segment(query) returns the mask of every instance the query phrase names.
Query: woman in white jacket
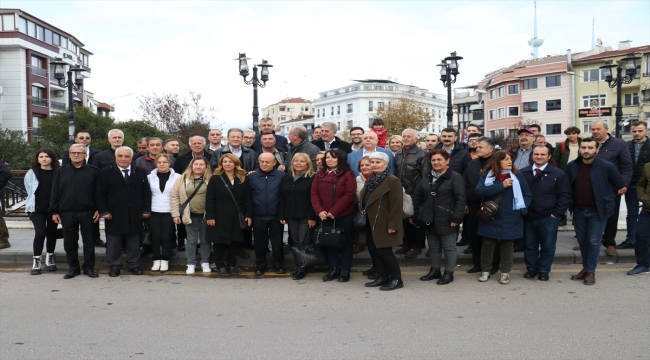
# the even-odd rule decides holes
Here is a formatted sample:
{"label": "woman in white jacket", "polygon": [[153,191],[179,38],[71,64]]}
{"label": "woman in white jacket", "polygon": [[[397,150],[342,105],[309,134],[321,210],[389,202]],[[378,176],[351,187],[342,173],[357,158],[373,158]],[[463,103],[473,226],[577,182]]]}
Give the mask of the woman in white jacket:
{"label": "woman in white jacket", "polygon": [[171,192],[173,186],[180,175],[170,168],[171,160],[169,155],[160,153],[155,157],[156,167],[148,176],[148,181],[150,185],[152,196],[151,215],[146,221],[147,226],[149,227],[152,246],[153,260],[152,271],[167,271],[171,253],[172,244],[174,240],[175,227],[171,213]]}

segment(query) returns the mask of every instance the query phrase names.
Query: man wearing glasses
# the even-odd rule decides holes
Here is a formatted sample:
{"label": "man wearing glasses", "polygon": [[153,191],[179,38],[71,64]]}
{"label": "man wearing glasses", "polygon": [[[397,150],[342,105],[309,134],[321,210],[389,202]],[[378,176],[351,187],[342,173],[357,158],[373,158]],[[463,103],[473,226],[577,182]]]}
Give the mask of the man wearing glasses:
{"label": "man wearing glasses", "polygon": [[[95,267],[95,256],[93,230],[93,224],[97,223],[99,219],[95,201],[95,185],[98,179],[99,173],[98,169],[85,163],[87,146],[83,144],[74,144],[69,147],[70,164],[66,164],[55,171],[52,182],[52,191],[49,212],[54,222],[63,226],[64,248],[66,252],[66,259],[70,270],[65,274],[64,279],[69,279],[81,274],[81,270],[92,279],[98,277]],[[81,231],[83,246],[84,261],[80,268],[78,257],[78,249],[79,229]]]}
{"label": "man wearing glasses", "polygon": [[476,151],[478,143],[478,139],[482,136],[478,133],[473,133],[468,136],[467,145],[467,149],[470,154],[470,156],[472,160],[478,158]]}
{"label": "man wearing glasses", "polygon": [[[76,132],[76,134],[74,139],[75,143],[84,145],[86,155],[85,155],[84,159],[86,164],[92,164],[95,156],[100,152],[100,150],[90,147],[90,144],[92,140],[89,132],[82,130]],[[68,153],[68,149],[63,152],[62,163],[64,165],[71,163],[71,159]]]}
{"label": "man wearing glasses", "polygon": [[254,131],[250,130],[245,130],[244,133],[242,140],[242,145],[246,147],[247,148],[251,148],[253,145],[255,141],[256,135]]}

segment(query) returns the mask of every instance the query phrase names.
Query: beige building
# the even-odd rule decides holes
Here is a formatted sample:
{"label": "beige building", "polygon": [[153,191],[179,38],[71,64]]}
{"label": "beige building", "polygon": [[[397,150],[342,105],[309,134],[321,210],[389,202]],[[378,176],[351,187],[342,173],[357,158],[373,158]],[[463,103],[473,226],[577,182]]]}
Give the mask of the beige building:
{"label": "beige building", "polygon": [[277,126],[278,125],[284,123],[284,122],[306,117],[310,115],[313,117],[313,108],[310,100],[303,99],[299,97],[297,98],[286,98],[274,104],[272,104],[262,109],[260,118],[271,118]]}

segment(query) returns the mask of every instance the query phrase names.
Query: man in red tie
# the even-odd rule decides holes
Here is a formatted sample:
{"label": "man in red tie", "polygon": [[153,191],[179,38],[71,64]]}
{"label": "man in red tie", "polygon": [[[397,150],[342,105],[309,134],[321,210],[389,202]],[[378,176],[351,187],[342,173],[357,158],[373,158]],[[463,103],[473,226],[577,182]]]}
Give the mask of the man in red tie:
{"label": "man in red tie", "polygon": [[527,269],[524,278],[533,278],[537,276],[540,281],[548,281],[550,269],[554,259],[560,217],[565,213],[572,200],[571,185],[568,177],[563,171],[549,163],[553,153],[545,146],[535,146],[532,155],[533,164],[520,170],[526,180],[533,195],[532,201],[525,217],[525,227],[524,258]]}

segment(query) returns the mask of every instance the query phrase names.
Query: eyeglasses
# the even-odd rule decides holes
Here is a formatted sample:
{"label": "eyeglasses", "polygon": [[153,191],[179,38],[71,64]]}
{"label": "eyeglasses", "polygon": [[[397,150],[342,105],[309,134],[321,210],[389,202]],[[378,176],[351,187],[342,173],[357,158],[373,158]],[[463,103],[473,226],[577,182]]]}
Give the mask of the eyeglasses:
{"label": "eyeglasses", "polygon": [[86,153],[84,152],[70,152],[69,154],[73,156],[77,156],[84,155],[85,157]]}
{"label": "eyeglasses", "polygon": [[89,140],[92,138],[89,136],[78,136],[78,139],[81,140]]}

